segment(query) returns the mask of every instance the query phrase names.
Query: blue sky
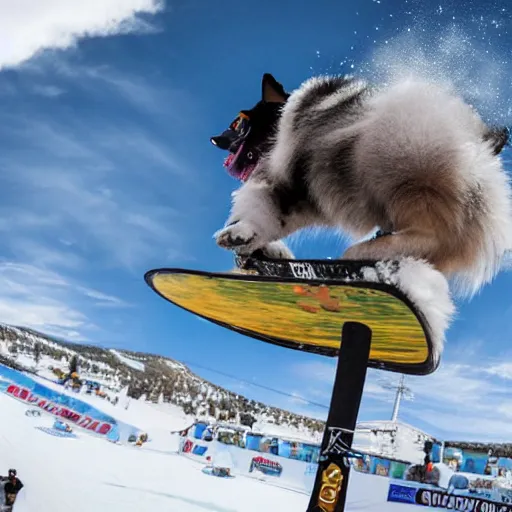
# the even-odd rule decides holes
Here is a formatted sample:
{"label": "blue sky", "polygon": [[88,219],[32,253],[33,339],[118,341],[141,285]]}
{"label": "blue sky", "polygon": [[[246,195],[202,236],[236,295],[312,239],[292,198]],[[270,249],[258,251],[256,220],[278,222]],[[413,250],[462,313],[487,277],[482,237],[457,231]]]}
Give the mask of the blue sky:
{"label": "blue sky", "polygon": [[[168,266],[224,271],[232,266],[231,254],[216,247],[212,236],[228,215],[231,192],[239,185],[222,170],[224,154],[209,144],[209,137],[221,131],[241,108],[249,108],[259,99],[261,74],[271,71],[290,91],[312,74],[352,72],[380,82],[411,70],[437,78],[450,77],[490,121],[512,123],[510,66],[511,14],[505,0],[491,4],[369,0],[355,4],[330,1],[296,3],[293,8],[269,0],[244,2],[121,0],[90,0],[80,5],[69,0],[28,1],[0,9],[0,185],[0,321],[28,326],[72,340],[156,353],[205,366],[290,393],[290,399],[197,367],[197,374],[248,396],[302,413],[323,417],[326,410],[301,401],[299,397],[328,404],[335,361],[260,343],[199,320],[161,300],[144,285],[143,273],[150,268]],[[432,376],[406,380],[415,393],[414,401],[404,403],[400,418],[443,438],[512,439],[512,405],[506,400],[512,391],[512,313],[512,274],[504,272],[474,300],[460,304],[458,317],[450,330],[441,368]],[[397,381],[399,376],[370,371],[360,420],[390,418],[393,395],[381,387],[381,381]],[[299,257],[337,257],[347,242],[332,233],[292,238],[291,245]]]}

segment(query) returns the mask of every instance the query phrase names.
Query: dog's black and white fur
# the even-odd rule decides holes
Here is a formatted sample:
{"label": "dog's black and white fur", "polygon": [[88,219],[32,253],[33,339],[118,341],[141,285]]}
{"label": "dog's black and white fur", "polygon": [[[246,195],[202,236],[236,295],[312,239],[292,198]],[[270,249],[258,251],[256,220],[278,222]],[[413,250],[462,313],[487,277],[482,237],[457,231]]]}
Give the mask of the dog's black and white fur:
{"label": "dog's black and white fur", "polygon": [[[323,77],[310,79],[290,95],[271,75],[265,74],[262,83],[262,99],[252,110],[246,111],[252,126],[240,149],[240,141],[233,140],[223,148],[238,153],[238,166],[256,165],[249,178],[234,194],[231,213],[225,227],[216,234],[217,244],[245,255],[262,248],[269,257],[288,258],[294,257],[280,240],[299,229],[314,226],[335,226],[357,239],[377,229],[393,234],[358,243],[349,248],[342,258],[383,260],[409,256],[427,260],[446,275],[459,278],[460,291],[472,294],[495,276],[505,252],[512,247],[512,205],[510,184],[498,155],[508,140],[508,130],[488,127],[474,110],[453,92],[437,85],[411,80],[380,90],[373,90],[365,82],[349,77]],[[261,111],[265,111],[265,123],[258,120]]]}

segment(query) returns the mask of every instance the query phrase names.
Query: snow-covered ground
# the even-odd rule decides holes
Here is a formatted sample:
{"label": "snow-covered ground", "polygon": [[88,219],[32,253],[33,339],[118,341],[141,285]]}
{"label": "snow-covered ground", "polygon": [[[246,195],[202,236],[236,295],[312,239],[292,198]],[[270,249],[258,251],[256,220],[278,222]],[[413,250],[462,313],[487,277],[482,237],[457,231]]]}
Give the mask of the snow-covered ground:
{"label": "snow-covered ground", "polygon": [[115,350],[111,349],[110,352],[116,356],[119,360],[128,366],[136,370],[142,371],[142,373],[145,369],[145,367],[144,363],[135,360],[126,356]]}
{"label": "snow-covered ground", "polygon": [[[54,437],[35,427],[51,425],[53,417],[32,418],[25,415],[26,405],[4,394],[0,394],[0,453],[1,473],[14,466],[25,486],[19,496],[13,512],[68,512],[71,506],[74,512],[125,512],[147,510],[153,512],[166,511],[195,512],[259,512],[263,510],[297,511],[306,510],[309,496],[240,476],[230,479],[222,479],[202,474],[202,464],[175,454],[177,438],[168,432],[186,426],[190,420],[178,408],[172,409],[166,404],[159,406],[132,400],[127,410],[121,404],[114,406],[94,396],[80,396],[122,420],[146,429],[150,432],[152,440],[141,448],[117,445],[76,429],[77,439]],[[382,477],[363,475],[352,471],[347,510],[369,512],[411,511],[417,507],[386,502],[389,480]]]}
{"label": "snow-covered ground", "polygon": [[[182,407],[187,406],[193,415],[208,421],[216,421],[220,416],[232,418],[237,409],[236,404],[221,407],[221,402],[229,404],[240,399],[236,394],[205,381],[180,362],[162,357],[147,355],[137,355],[117,349],[101,349],[104,353],[90,352],[86,346],[77,345],[78,351],[47,339],[42,335],[38,335],[10,326],[2,326],[8,333],[7,339],[0,339],[0,354],[12,360],[23,367],[36,372],[38,376],[51,381],[56,379],[54,368],[67,372],[72,357],[77,356],[79,360],[79,373],[81,378],[98,382],[111,399],[129,382],[136,388],[143,388],[154,399],[157,393],[152,387],[158,388],[159,394],[158,405],[162,405],[164,411],[170,401]],[[289,412],[276,410],[263,404],[251,403],[248,412],[257,420],[252,428],[264,434],[280,436],[293,440],[319,443],[322,437],[321,426],[299,417],[293,419]],[[155,362],[165,364],[171,371],[170,375],[163,373],[161,382],[147,381],[143,373]],[[167,388],[165,398],[163,391],[165,380],[170,377],[179,384]],[[37,364],[36,362],[36,345],[40,345]],[[112,356],[118,361],[120,365],[112,363]],[[213,409],[215,415],[209,416]],[[49,385],[43,379],[42,384]]]}
{"label": "snow-covered ground", "polygon": [[[68,369],[69,363],[67,360],[58,360],[43,354],[38,364],[30,354],[18,354],[15,359],[16,362],[24,367],[35,371],[39,376],[52,381],[55,381],[56,377],[54,373],[48,368],[53,367],[61,367],[64,371]],[[118,383],[111,380],[106,380],[96,375],[85,372],[82,372],[82,377],[96,381],[103,385],[112,388],[116,388]],[[100,361],[93,361],[100,369],[108,368],[105,364]],[[5,346],[0,342],[0,352],[7,356],[8,352],[5,350]],[[125,358],[135,365],[139,364],[143,366],[143,363]]]}
{"label": "snow-covered ground", "polygon": [[[30,355],[20,354],[15,358],[18,363],[37,372],[37,375],[30,375],[34,380],[46,386],[59,392],[63,392],[88,403],[108,414],[126,423],[132,424],[146,431],[157,430],[163,428],[167,431],[176,431],[184,428],[193,423],[195,418],[193,415],[187,416],[183,413],[183,409],[170,403],[157,404],[151,403],[143,404],[144,414],[124,413],[124,405],[127,401],[121,399],[117,407],[107,401],[98,397],[85,394],[85,387],[79,395],[65,389],[55,381],[55,376],[49,367],[58,367],[67,368],[67,361],[62,362],[43,355],[38,365]],[[322,433],[313,433],[303,428],[289,425],[278,425],[266,421],[263,414],[259,421],[253,425],[253,430],[269,435],[279,436],[305,442],[321,442]],[[117,394],[110,390],[118,387],[118,383],[111,380],[105,380],[97,376],[81,372],[82,377],[94,380],[107,387],[106,391],[113,398]],[[144,363],[130,358],[114,350],[109,350],[123,363],[137,370],[144,371]],[[170,367],[180,369],[186,369],[182,364],[167,360],[166,364]],[[137,408],[141,406],[139,400],[128,400],[131,407]],[[101,362],[95,360],[94,363],[100,366]]]}
{"label": "snow-covered ground", "polygon": [[274,423],[268,423],[263,421],[261,422],[257,422],[252,426],[252,431],[262,433],[268,436],[274,436],[286,439],[308,443],[314,442],[320,444],[322,439],[322,433],[314,434],[301,428],[292,428],[287,425],[277,425]]}
{"label": "snow-covered ground", "polygon": [[150,449],[162,451],[176,450],[176,442],[171,439],[170,432],[179,431],[191,425],[194,421],[194,417],[185,415],[182,409],[172,404],[154,404],[138,400],[133,400],[129,398],[122,392],[118,394],[119,402],[115,405],[93,394],[89,395],[83,393],[77,394],[56,383],[37,376],[30,376],[37,382],[56,391],[79,399],[87,403],[122,422],[132,425],[149,434],[151,441]]}

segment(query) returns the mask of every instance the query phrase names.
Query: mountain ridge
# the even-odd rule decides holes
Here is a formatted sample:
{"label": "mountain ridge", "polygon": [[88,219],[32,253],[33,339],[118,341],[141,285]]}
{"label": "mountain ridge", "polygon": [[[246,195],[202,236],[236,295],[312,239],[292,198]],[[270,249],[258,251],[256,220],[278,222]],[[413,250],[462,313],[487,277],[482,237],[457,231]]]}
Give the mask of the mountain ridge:
{"label": "mountain ridge", "polygon": [[96,380],[115,393],[128,385],[128,396],[134,399],[144,399],[156,403],[168,403],[181,407],[185,414],[202,418],[252,427],[256,423],[272,424],[289,428],[319,440],[325,426],[324,422],[249,399],[240,394],[217,385],[195,374],[184,364],[171,358],[151,353],[70,342],[47,335],[33,329],[0,323],[0,362],[16,369],[40,374],[56,367],[66,372],[73,357],[77,356],[79,373],[82,378]]}

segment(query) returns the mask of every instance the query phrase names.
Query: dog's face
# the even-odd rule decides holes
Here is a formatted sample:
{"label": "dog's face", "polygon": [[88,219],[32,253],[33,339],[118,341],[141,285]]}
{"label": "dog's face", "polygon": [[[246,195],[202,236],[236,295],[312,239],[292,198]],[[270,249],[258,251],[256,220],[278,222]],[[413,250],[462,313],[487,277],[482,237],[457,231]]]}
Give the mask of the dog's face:
{"label": "dog's face", "polygon": [[284,104],[289,96],[285,91],[282,85],[270,74],[264,74],[262,81],[262,94],[261,99],[251,110],[242,110],[237,117],[223,133],[210,139],[213,144],[221,149],[229,151],[229,154],[224,163],[228,173],[234,177],[243,181],[247,180],[254,169],[261,155],[269,149],[272,136],[274,132]]}

